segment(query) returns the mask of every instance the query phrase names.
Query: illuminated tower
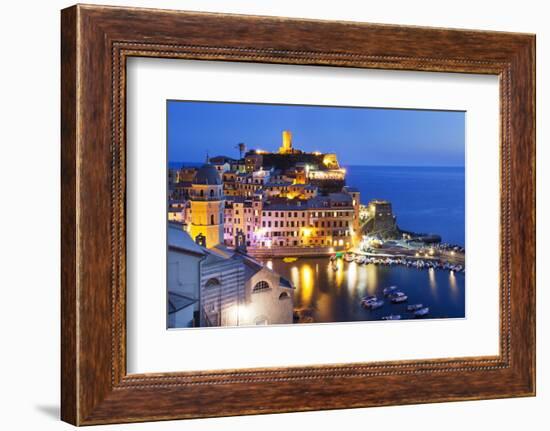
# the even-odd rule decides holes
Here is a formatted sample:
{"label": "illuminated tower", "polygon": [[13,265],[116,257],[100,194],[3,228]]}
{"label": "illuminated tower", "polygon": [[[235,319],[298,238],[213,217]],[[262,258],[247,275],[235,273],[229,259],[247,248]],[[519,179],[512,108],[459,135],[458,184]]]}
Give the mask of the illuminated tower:
{"label": "illuminated tower", "polygon": [[286,130],[282,132],[282,145],[279,149],[279,153],[282,154],[289,154],[293,152],[292,147],[292,133]]}
{"label": "illuminated tower", "polygon": [[211,248],[223,242],[223,216],[224,204],[223,185],[219,173],[213,165],[209,164],[205,164],[198,170],[193,179],[190,195],[191,219],[189,230],[191,237],[195,240],[198,235],[202,234],[206,239],[206,247]]}

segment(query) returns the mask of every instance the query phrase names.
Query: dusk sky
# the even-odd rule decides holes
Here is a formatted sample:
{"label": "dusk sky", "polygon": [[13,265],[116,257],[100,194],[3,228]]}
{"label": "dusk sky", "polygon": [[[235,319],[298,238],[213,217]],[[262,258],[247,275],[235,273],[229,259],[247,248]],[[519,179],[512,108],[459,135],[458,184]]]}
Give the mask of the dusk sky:
{"label": "dusk sky", "polygon": [[465,113],[452,111],[432,111],[365,108],[327,107],[311,106],[227,103],[168,101],[168,162],[204,162],[207,151],[210,156],[224,155],[238,159],[239,154],[235,146],[240,142],[244,142],[248,149],[259,149],[276,152],[281,144],[282,130],[291,130],[293,137],[293,147],[306,151],[336,152],[341,165],[433,166],[465,166]]}

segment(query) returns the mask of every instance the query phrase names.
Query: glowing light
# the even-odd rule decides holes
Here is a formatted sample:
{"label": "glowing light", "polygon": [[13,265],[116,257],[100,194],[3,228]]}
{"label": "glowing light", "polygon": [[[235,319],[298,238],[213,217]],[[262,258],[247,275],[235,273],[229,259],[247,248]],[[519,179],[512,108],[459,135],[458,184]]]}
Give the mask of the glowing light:
{"label": "glowing light", "polygon": [[342,285],[344,275],[344,271],[343,266],[344,268],[343,260],[342,262],[341,260],[337,262],[336,279],[336,286],[339,287]]}
{"label": "glowing light", "polygon": [[266,262],[266,266],[270,269],[272,270],[273,268],[273,262],[274,261],[270,260]]}
{"label": "glowing light", "polygon": [[309,305],[313,294],[314,286],[314,282],[313,271],[310,265],[305,264],[301,269],[300,284],[300,292],[303,305]]}
{"label": "glowing light", "polygon": [[449,273],[449,284],[451,289],[455,294],[457,291],[457,286],[456,277],[454,273],[455,272],[451,270]]}
{"label": "glowing light", "polygon": [[249,317],[249,311],[247,306],[241,304],[236,306],[237,308],[237,313],[238,317],[239,325],[245,324],[247,321]]}
{"label": "glowing light", "polygon": [[366,270],[366,281],[367,293],[372,295],[376,293],[376,291],[378,284],[378,267],[373,264],[369,264],[361,267]]}
{"label": "glowing light", "polygon": [[298,266],[292,266],[290,271],[291,281],[294,286],[300,287],[299,276],[299,271],[297,267]]}
{"label": "glowing light", "polygon": [[259,149],[258,149],[254,152],[257,154],[267,154],[267,151]]}
{"label": "glowing light", "polygon": [[312,230],[309,228],[301,228],[301,236],[306,237],[312,236],[311,235]]}
{"label": "glowing light", "polygon": [[436,278],[435,275],[435,271],[433,268],[429,268],[428,272],[429,280],[429,284],[431,289],[434,290],[437,288]]}
{"label": "glowing light", "polygon": [[348,266],[347,271],[347,286],[349,291],[351,291],[356,287],[357,277],[357,265],[355,262],[351,262]]}

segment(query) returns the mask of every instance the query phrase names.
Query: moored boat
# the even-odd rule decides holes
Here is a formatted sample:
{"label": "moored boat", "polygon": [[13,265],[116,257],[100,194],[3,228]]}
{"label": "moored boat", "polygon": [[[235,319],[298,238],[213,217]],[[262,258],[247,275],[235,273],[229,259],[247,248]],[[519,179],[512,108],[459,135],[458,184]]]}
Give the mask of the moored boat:
{"label": "moored boat", "polygon": [[397,286],[390,286],[388,287],[383,289],[383,293],[385,296],[389,296],[391,294],[396,290],[397,290]]}
{"label": "moored boat", "polygon": [[423,304],[412,304],[407,306],[407,311],[409,311],[411,312],[419,310],[424,307]]}
{"label": "moored boat", "polygon": [[362,298],[361,303],[362,306],[369,309],[376,309],[381,307],[384,305],[384,301],[380,299],[379,299],[375,296],[369,296]]}
{"label": "moored boat", "polygon": [[424,307],[419,309],[414,312],[415,317],[423,317],[429,314],[429,307]]}
{"label": "moored boat", "polygon": [[408,296],[404,293],[402,292],[395,292],[390,295],[390,299],[392,303],[402,303],[407,301],[408,300]]}
{"label": "moored boat", "polygon": [[401,315],[390,315],[382,317],[382,320],[401,320]]}

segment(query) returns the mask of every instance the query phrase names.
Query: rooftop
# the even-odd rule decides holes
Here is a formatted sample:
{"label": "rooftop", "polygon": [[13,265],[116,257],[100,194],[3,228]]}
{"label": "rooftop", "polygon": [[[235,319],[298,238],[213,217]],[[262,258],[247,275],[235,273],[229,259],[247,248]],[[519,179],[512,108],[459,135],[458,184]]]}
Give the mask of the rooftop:
{"label": "rooftop", "polygon": [[182,251],[199,255],[205,255],[206,253],[205,249],[195,243],[191,238],[188,233],[183,230],[183,226],[181,224],[173,223],[168,223],[168,246],[176,249]]}
{"label": "rooftop", "polygon": [[199,168],[195,175],[193,179],[193,184],[210,185],[221,185],[222,183],[220,176],[218,172],[215,167],[211,164],[206,164]]}

